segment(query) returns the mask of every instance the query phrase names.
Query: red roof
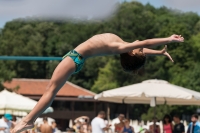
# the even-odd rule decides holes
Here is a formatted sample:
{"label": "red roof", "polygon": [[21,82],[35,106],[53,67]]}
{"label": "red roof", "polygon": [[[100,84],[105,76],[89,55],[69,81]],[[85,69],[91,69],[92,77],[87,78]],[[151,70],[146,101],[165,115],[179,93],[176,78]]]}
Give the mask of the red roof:
{"label": "red roof", "polygon": [[[14,88],[18,86],[19,86],[17,93],[24,95],[42,95],[44,93],[47,86],[50,80],[48,79],[14,79],[10,82],[5,82],[3,85],[7,88]],[[92,92],[74,84],[70,82],[66,82],[62,88],[59,91],[56,96],[74,96],[78,97],[79,96],[93,96],[96,94]]]}

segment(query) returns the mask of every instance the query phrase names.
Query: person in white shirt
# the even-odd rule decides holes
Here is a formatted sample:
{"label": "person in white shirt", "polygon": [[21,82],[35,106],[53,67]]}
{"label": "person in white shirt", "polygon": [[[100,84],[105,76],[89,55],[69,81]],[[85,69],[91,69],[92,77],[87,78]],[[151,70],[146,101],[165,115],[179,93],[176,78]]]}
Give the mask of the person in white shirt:
{"label": "person in white shirt", "polygon": [[93,119],[91,123],[92,129],[92,133],[105,133],[106,130],[107,132],[110,128],[110,125],[106,125],[104,120],[105,116],[105,112],[104,111],[100,111],[98,114],[98,116]]}
{"label": "person in white shirt", "polygon": [[12,119],[12,115],[8,114],[5,114],[3,118],[1,119],[0,120],[0,133],[10,133],[10,130],[13,125],[11,121]]}
{"label": "person in white shirt", "polygon": [[115,132],[115,125],[120,123],[120,121],[124,120],[125,117],[124,114],[118,114],[120,115],[116,118],[112,120],[112,122],[111,126],[112,132]]}

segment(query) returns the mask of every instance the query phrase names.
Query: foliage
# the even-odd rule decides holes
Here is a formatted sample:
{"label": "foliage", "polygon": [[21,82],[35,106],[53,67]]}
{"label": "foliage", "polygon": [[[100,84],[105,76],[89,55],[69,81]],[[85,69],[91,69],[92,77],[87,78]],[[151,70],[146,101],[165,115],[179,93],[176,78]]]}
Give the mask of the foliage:
{"label": "foliage", "polygon": [[147,113],[142,115],[142,120],[146,121],[151,120],[153,120],[154,116],[155,118],[155,115],[158,120],[162,120],[164,115],[167,114],[169,114],[173,109],[173,107],[166,105],[159,105],[156,107],[150,107]]}

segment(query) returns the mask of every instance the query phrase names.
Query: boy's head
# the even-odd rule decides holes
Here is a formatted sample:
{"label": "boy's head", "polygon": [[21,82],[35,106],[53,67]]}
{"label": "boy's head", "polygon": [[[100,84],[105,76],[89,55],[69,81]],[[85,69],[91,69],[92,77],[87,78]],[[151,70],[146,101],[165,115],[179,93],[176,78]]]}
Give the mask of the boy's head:
{"label": "boy's head", "polygon": [[153,117],[152,120],[152,122],[157,122],[158,121],[157,117]]}
{"label": "boy's head", "polygon": [[43,122],[46,123],[48,122],[48,118],[47,117],[43,117]]}
{"label": "boy's head", "polygon": [[198,115],[197,114],[193,114],[191,117],[191,121],[194,123],[196,123],[198,120]]}
{"label": "boy's head", "polygon": [[124,122],[125,125],[130,125],[130,119],[125,119]]}
{"label": "boy's head", "polygon": [[124,53],[120,54],[121,67],[122,66],[124,70],[124,71],[129,72],[135,72],[140,69],[140,68],[144,66],[146,59],[145,53],[144,55],[143,52],[138,52],[134,54],[130,53]]}
{"label": "boy's head", "polygon": [[176,114],[177,115],[174,115],[173,119],[175,123],[180,123],[180,116]]}
{"label": "boy's head", "polygon": [[103,119],[105,118],[106,114],[104,111],[100,111],[98,114],[99,117]]}
{"label": "boy's head", "polygon": [[123,121],[125,117],[124,114],[119,114],[118,119],[121,121]]}

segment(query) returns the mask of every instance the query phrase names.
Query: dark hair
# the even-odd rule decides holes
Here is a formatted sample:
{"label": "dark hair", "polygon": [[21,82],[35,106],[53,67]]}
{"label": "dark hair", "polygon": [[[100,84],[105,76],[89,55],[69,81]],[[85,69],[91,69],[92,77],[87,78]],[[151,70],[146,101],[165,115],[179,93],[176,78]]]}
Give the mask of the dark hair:
{"label": "dark hair", "polygon": [[133,72],[138,70],[143,66],[144,66],[146,59],[146,58],[145,54],[141,53],[136,53],[133,55],[129,55],[129,53],[124,53],[120,54],[121,67],[122,66],[124,71],[129,72]]}
{"label": "dark hair", "polygon": [[105,115],[105,111],[101,111],[97,114],[100,115]]}
{"label": "dark hair", "polygon": [[173,116],[176,118],[181,119],[179,115],[177,114]]}
{"label": "dark hair", "polygon": [[198,119],[198,114],[193,114],[192,117],[196,117],[194,118]]}
{"label": "dark hair", "polygon": [[172,121],[172,119],[170,115],[166,114],[163,119],[163,124],[166,124],[165,118],[166,120],[166,118],[169,119],[169,123],[173,122]]}
{"label": "dark hair", "polygon": [[123,115],[122,113],[117,116],[119,117],[123,117],[121,116],[125,117],[124,114]]}
{"label": "dark hair", "polygon": [[43,121],[48,121],[48,118],[47,117],[43,117]]}

